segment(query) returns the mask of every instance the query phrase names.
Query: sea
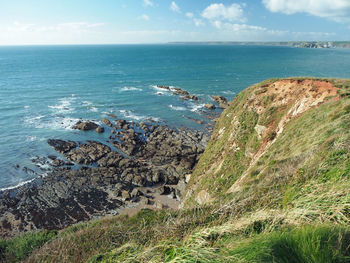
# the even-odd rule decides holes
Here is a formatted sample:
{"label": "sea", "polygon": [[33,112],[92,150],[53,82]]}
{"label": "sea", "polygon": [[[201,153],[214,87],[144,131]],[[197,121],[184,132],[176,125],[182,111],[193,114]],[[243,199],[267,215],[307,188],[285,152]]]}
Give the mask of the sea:
{"label": "sea", "polygon": [[[166,44],[162,45],[101,45],[63,46],[0,46],[0,189],[11,188],[44,175],[35,159],[57,153],[47,144],[47,139],[52,138],[81,141],[92,139],[104,142],[109,135],[73,130],[72,127],[79,119],[99,121],[103,118],[116,115],[118,119],[126,119],[132,121],[146,121],[150,119],[176,127],[183,126],[202,130],[204,126],[192,121],[202,117],[204,103],[213,103],[211,95],[220,95],[232,100],[239,92],[251,85],[269,78],[300,76],[343,78],[350,78],[350,49],[307,49],[287,47],[220,45],[185,45]],[[201,98],[198,102],[181,100],[170,92],[156,87],[160,85],[180,88]]]}

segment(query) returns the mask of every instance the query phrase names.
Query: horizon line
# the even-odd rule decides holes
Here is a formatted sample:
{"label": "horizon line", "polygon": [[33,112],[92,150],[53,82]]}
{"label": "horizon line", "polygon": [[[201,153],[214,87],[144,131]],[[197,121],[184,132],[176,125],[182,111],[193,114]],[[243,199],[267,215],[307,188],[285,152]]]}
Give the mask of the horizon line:
{"label": "horizon line", "polygon": [[260,44],[267,43],[265,44],[283,43],[287,44],[288,43],[312,42],[331,42],[335,43],[344,42],[350,42],[350,40],[342,40],[344,41],[338,40],[293,40],[289,41],[178,41],[162,42],[140,43],[85,43],[67,44],[63,43],[51,44],[0,44],[0,47],[4,47],[27,46],[96,46],[129,45],[156,45],[177,44],[255,44]]}

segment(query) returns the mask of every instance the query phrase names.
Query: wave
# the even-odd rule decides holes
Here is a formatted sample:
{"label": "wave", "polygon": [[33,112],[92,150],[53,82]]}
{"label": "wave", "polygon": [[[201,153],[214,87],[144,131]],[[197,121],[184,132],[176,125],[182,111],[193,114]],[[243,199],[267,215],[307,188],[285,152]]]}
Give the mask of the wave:
{"label": "wave", "polygon": [[119,112],[125,117],[123,118],[132,119],[138,121],[149,119],[151,119],[158,122],[162,120],[161,119],[156,117],[140,115],[138,115],[131,111],[127,110],[119,110]]}
{"label": "wave", "polygon": [[170,90],[169,90],[162,88],[158,87],[158,85],[150,85],[150,87],[158,91],[169,92],[173,90],[174,88],[174,86],[168,86]]}
{"label": "wave", "polygon": [[26,141],[31,142],[38,140],[37,139],[37,137],[35,136],[26,136]]}
{"label": "wave", "polygon": [[94,112],[98,112],[98,109],[97,108],[92,106],[93,107],[88,107],[89,111]]}
{"label": "wave", "polygon": [[84,106],[88,106],[94,104],[92,102],[88,101],[82,101],[82,105]]}
{"label": "wave", "polygon": [[146,116],[138,115],[132,112],[133,111],[123,110],[118,111],[126,118],[128,118],[133,119],[138,121],[143,120],[147,118]]}
{"label": "wave", "polygon": [[229,90],[221,92],[227,95],[235,95],[236,93],[236,92]]}
{"label": "wave", "polygon": [[195,112],[196,112],[202,109],[202,107],[203,109],[205,104],[193,104],[189,107],[191,108],[190,111]]}
{"label": "wave", "polygon": [[13,186],[2,188],[0,188],[0,191],[4,191],[16,189],[20,187],[30,183],[38,179],[46,177],[49,174],[45,172],[46,173],[38,174],[38,176],[32,179],[27,180],[19,183]]}
{"label": "wave", "polygon": [[171,104],[170,103],[169,108],[170,108],[176,111],[184,111],[189,110],[187,108],[179,106],[174,106]]}
{"label": "wave", "polygon": [[59,100],[59,104],[53,105],[49,105],[48,108],[54,109],[56,110],[55,113],[66,113],[74,111],[76,109],[73,107],[71,107],[71,105],[74,101],[75,103],[76,98],[74,94],[72,94],[72,97],[67,97],[60,99]]}
{"label": "wave", "polygon": [[122,88],[121,87],[120,91],[142,91],[142,89],[141,88],[131,87],[126,86]]}
{"label": "wave", "polygon": [[68,117],[60,116],[52,117],[38,116],[36,117],[28,117],[24,119],[24,123],[26,126],[33,127],[39,129],[43,129],[60,130],[64,129],[68,130],[72,130],[72,126],[82,119]]}
{"label": "wave", "polygon": [[17,184],[18,185],[2,188],[0,188],[0,191],[5,191],[15,189],[27,184],[32,182],[36,179],[38,178],[35,178],[25,181],[22,182]]}

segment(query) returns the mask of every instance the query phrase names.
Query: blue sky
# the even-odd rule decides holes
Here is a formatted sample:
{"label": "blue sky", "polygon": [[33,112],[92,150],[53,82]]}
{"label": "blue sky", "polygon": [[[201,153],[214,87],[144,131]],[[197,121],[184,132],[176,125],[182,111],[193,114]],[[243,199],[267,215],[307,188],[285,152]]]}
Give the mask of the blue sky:
{"label": "blue sky", "polygon": [[225,0],[219,1],[199,0],[54,0],[0,0],[0,45],[51,44],[102,44],[135,43],[162,43],[174,41],[278,41],[301,40],[350,40],[350,0],[251,0],[239,1]]}

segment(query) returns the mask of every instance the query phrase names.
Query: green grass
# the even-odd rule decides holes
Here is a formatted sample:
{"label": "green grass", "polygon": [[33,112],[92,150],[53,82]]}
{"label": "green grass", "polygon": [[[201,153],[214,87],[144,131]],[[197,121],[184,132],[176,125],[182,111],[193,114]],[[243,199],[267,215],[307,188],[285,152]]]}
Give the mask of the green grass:
{"label": "green grass", "polygon": [[99,254],[90,258],[89,263],[106,262],[156,262],[209,263],[222,263],[226,262],[249,263],[268,263],[272,262],[279,263],[345,263],[350,261],[350,229],[345,227],[325,225],[319,225],[317,226],[308,226],[296,228],[285,228],[271,232],[251,231],[243,235],[227,232],[219,234],[214,232],[210,234],[203,232],[195,232],[185,240],[179,241],[163,241],[153,247],[139,246],[128,244],[104,254]]}
{"label": "green grass", "polygon": [[6,240],[0,240],[0,261],[9,262],[19,262],[29,256],[34,250],[39,248],[47,242],[51,240],[56,237],[58,231],[43,231],[37,232],[27,233],[12,239]]}
{"label": "green grass", "polygon": [[240,241],[230,254],[236,256],[239,262],[264,263],[274,262],[277,263],[343,263],[350,262],[350,229],[348,228],[325,226],[312,227],[308,226],[290,230],[274,232],[257,236],[244,242]]}

